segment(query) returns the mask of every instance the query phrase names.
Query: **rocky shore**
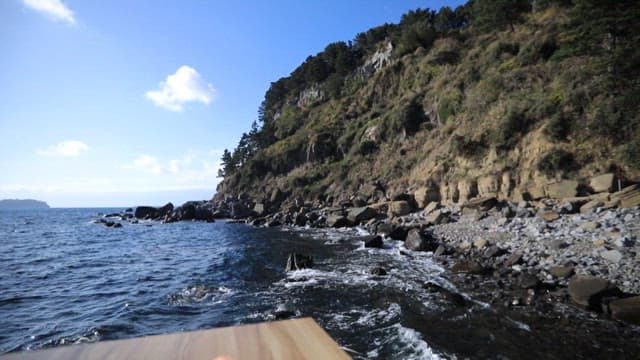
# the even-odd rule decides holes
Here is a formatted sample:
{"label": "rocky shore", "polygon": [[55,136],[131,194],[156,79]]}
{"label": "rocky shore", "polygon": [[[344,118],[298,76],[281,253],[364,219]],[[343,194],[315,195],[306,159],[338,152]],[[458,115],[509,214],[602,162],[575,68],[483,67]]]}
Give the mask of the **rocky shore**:
{"label": "rocky shore", "polygon": [[[437,259],[450,268],[451,274],[461,274],[461,285],[489,283],[481,296],[489,303],[512,307],[538,307],[557,302],[569,304],[609,318],[640,324],[640,232],[640,185],[630,185],[618,192],[594,191],[587,195],[513,202],[495,197],[477,197],[460,204],[444,204],[424,191],[400,194],[389,199],[370,204],[358,198],[329,207],[323,202],[306,203],[301,199],[280,202],[278,206],[255,201],[246,197],[227,197],[213,201],[189,202],[175,208],[170,203],[160,208],[139,207],[133,212],[105,215],[135,222],[142,219],[169,222],[185,220],[210,222],[221,217],[233,222],[269,227],[281,226],[340,227],[358,226],[372,234],[361,239],[366,247],[382,247],[388,239],[403,241],[407,257],[414,251],[431,251]],[[295,270],[296,257],[294,253],[287,270]],[[461,300],[458,294],[443,294],[449,298]],[[372,272],[386,274],[386,270],[373,267]],[[103,225],[109,226],[108,221],[102,220]]]}

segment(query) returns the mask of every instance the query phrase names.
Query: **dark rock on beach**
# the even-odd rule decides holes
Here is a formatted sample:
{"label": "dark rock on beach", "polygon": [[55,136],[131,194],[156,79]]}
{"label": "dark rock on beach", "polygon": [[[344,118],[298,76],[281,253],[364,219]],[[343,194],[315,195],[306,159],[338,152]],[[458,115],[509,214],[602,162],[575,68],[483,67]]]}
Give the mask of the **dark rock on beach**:
{"label": "dark rock on beach", "polygon": [[434,239],[432,235],[423,233],[418,229],[413,229],[408,232],[404,245],[407,249],[415,251],[434,251],[437,249],[438,245],[437,241]]}

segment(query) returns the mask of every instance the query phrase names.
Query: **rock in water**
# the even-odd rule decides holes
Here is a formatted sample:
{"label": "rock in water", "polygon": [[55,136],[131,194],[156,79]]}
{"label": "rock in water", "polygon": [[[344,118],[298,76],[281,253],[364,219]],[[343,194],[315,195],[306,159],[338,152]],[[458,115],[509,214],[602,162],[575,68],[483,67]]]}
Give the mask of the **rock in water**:
{"label": "rock in water", "polygon": [[349,221],[355,224],[359,224],[371,219],[377,216],[377,211],[371,207],[365,206],[366,207],[354,208],[350,209],[347,217]]}
{"label": "rock in water", "polygon": [[311,257],[300,254],[294,253],[290,253],[287,262],[285,271],[289,272],[290,271],[301,270],[307,268],[313,268],[313,260]]}
{"label": "rock in water", "polygon": [[481,265],[476,262],[472,261],[460,261],[454,265],[451,269],[452,272],[457,273],[480,274],[484,273],[485,269]]}
{"label": "rock in water", "polygon": [[369,236],[366,236],[361,239],[364,243],[365,248],[382,248],[383,246],[383,241],[381,236],[377,235],[373,235]]}
{"label": "rock in water", "polygon": [[609,303],[609,307],[612,318],[633,323],[639,325],[640,325],[640,296],[634,296],[627,298],[613,301]]}
{"label": "rock in water", "polygon": [[588,309],[599,310],[600,308],[602,298],[606,296],[613,296],[621,294],[619,289],[618,289],[607,280],[599,278],[584,276],[579,276],[572,279],[569,283],[568,291],[573,302]]}
{"label": "rock in water", "polygon": [[369,272],[370,274],[378,276],[383,276],[387,275],[387,271],[382,267],[378,267],[380,266],[370,269]]}
{"label": "rock in water", "polygon": [[413,229],[408,232],[404,245],[407,249],[415,251],[434,251],[437,249],[438,245],[434,238],[432,236],[424,234],[418,229]]}

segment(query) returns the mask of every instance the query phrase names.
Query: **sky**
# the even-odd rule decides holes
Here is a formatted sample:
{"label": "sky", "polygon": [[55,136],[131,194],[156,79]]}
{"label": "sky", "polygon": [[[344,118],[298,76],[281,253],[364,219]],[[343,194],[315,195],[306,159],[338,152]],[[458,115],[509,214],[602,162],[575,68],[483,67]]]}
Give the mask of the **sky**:
{"label": "sky", "polygon": [[308,56],[320,52],[331,42],[352,40],[358,33],[387,22],[396,24],[403,13],[416,8],[438,9],[445,5],[455,7],[465,1],[323,0],[222,1],[150,0],[1,0],[0,8],[0,198],[30,198],[47,201],[53,207],[113,207],[163,204],[170,201],[177,205],[189,200],[210,199],[215,192],[222,151],[236,146],[241,135],[257,117],[257,110],[271,82],[288,75]]}

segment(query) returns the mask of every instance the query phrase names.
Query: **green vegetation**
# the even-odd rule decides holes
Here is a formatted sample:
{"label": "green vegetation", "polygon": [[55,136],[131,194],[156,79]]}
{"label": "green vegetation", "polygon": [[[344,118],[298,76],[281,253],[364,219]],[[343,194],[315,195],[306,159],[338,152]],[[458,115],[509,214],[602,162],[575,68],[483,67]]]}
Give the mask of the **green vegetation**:
{"label": "green vegetation", "polygon": [[[511,170],[534,164],[547,178],[566,173],[581,174],[581,166],[591,166],[584,174],[605,168],[611,162],[622,164],[630,176],[640,176],[640,51],[640,2],[628,0],[605,2],[593,0],[475,0],[457,8],[419,9],[407,12],[397,24],[384,24],[356,35],[354,40],[329,44],[323,51],[309,57],[288,76],[272,82],[258,111],[258,119],[240,139],[236,148],[223,153],[220,192],[239,194],[247,191],[263,196],[276,188],[288,194],[323,197],[357,192],[361,184],[374,181],[406,188],[429,181],[437,182]],[[559,144],[541,157],[538,149],[548,149],[554,144]]]}

